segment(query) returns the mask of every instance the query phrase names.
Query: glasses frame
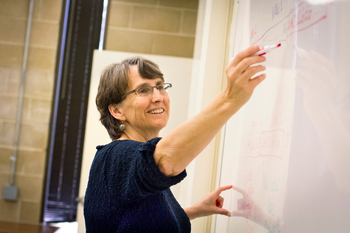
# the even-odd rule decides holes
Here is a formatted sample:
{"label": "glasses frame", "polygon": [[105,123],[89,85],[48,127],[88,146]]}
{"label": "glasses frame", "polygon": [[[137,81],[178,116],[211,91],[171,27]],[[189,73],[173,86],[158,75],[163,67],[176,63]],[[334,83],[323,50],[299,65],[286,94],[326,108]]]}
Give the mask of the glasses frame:
{"label": "glasses frame", "polygon": [[[127,93],[121,97],[121,101],[120,102],[126,99],[127,96],[133,93],[138,94],[136,95],[140,96],[138,92],[137,91],[140,87],[137,88]],[[173,86],[172,85],[171,83],[170,83],[163,83],[164,89],[166,91]],[[158,85],[159,87],[159,84],[155,86],[150,86],[151,90],[151,94],[153,94],[153,91],[155,87],[159,92],[159,90],[157,88]]]}

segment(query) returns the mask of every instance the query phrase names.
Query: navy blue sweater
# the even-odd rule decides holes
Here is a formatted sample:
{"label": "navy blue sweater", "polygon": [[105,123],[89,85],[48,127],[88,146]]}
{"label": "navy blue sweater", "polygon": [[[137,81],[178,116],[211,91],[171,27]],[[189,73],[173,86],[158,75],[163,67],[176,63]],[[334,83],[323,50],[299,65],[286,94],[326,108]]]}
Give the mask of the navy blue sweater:
{"label": "navy blue sweater", "polygon": [[87,233],[108,232],[136,232],[140,233],[145,232],[165,232],[174,233],[191,231],[191,227],[189,219],[187,215],[176,200],[170,190],[169,187],[181,181],[186,175],[186,170],[174,177],[168,177],[161,173],[155,163],[153,156],[156,145],[161,138],[155,138],[145,143],[129,140],[114,141],[107,145],[97,147],[97,152],[91,167],[89,179],[84,202],[84,214]]}

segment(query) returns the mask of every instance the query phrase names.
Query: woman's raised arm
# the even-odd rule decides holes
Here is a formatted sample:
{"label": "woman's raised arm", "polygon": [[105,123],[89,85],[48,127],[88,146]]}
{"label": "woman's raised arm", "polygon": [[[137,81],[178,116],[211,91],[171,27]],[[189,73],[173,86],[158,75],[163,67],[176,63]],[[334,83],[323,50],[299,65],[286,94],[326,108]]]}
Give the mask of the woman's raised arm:
{"label": "woman's raised arm", "polygon": [[265,79],[265,73],[251,79],[257,73],[265,70],[264,66],[256,64],[267,60],[262,56],[250,56],[259,50],[259,46],[254,45],[236,55],[226,68],[227,82],[227,86],[209,105],[198,114],[178,127],[160,141],[157,145],[154,154],[155,161],[161,172],[168,176],[174,176],[182,172],[193,159],[206,147],[216,134],[227,121],[234,114],[248,101],[257,85]]}

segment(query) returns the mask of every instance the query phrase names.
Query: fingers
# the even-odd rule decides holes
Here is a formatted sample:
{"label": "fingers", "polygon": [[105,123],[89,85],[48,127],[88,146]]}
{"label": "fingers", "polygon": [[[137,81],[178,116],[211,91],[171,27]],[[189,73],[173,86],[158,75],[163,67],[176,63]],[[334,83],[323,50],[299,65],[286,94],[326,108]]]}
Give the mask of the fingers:
{"label": "fingers", "polygon": [[249,57],[245,59],[241,62],[234,68],[237,70],[235,70],[237,74],[245,74],[246,77],[242,76],[246,79],[249,79],[258,72],[265,70],[265,66],[257,65],[253,65],[259,63],[266,61],[266,58],[263,56],[252,56],[254,57]]}
{"label": "fingers", "polygon": [[224,186],[220,187],[213,192],[213,194],[217,196],[216,203],[217,210],[217,214],[219,214],[227,216],[231,216],[231,212],[226,209],[224,209],[222,208],[224,203],[224,199],[221,195],[220,197],[220,193],[226,190],[228,190],[232,188],[232,185],[227,185],[229,186]]}
{"label": "fingers", "polygon": [[228,190],[232,188],[232,185],[227,185],[229,186],[224,186],[220,187],[214,191],[214,194],[218,196],[220,195],[220,193],[226,190]]}
{"label": "fingers", "polygon": [[216,201],[216,206],[220,208],[224,207],[223,206],[224,200],[224,198],[220,196],[219,197]]}
{"label": "fingers", "polygon": [[253,79],[250,80],[251,83],[253,88],[254,88],[260,84],[266,77],[266,74],[262,74],[258,76],[253,78]]}
{"label": "fingers", "polygon": [[248,48],[237,54],[230,63],[226,69],[227,81],[227,87],[225,91],[225,94],[229,100],[235,100],[235,103],[242,105],[246,103],[249,99],[257,85],[259,85],[265,78],[266,74],[257,74],[263,71],[267,68],[266,67],[257,63],[265,62],[266,58],[264,56],[252,55],[258,51],[259,51],[259,46],[255,45]]}
{"label": "fingers", "polygon": [[248,80],[254,75],[257,73],[265,70],[265,66],[259,65],[253,65],[259,63],[266,61],[265,60],[267,59],[263,56],[254,56],[252,57],[248,57],[244,59],[239,63],[237,65],[233,64],[230,64],[226,69],[226,73],[229,79],[235,79],[240,80],[238,79]]}
{"label": "fingers", "polygon": [[266,70],[266,67],[262,65],[255,65],[257,66],[252,66],[247,69],[243,74],[242,77],[244,80],[248,80],[254,89],[260,82],[262,82],[263,81],[266,75],[265,73],[260,75],[253,78],[252,77],[258,73]]}
{"label": "fingers", "polygon": [[226,209],[223,209],[224,198],[220,196],[216,201],[216,213],[219,214],[227,216],[231,216],[231,212]]}
{"label": "fingers", "polygon": [[226,191],[224,190],[228,190],[232,188],[232,185],[227,185],[229,186],[224,186],[220,187],[217,189],[212,193],[216,199],[215,203],[217,207],[221,208],[223,207],[224,199],[224,198],[220,196],[221,192]]}
{"label": "fingers", "polygon": [[256,74],[256,73],[261,72],[266,70],[266,67],[263,65],[253,65],[255,66],[251,66],[245,70],[243,75],[249,75],[247,76],[251,77]]}
{"label": "fingers", "polygon": [[218,214],[228,216],[230,217],[231,216],[231,212],[229,210],[225,209],[221,209],[216,213]]}
{"label": "fingers", "polygon": [[230,65],[232,64],[233,66],[237,66],[243,59],[259,51],[260,49],[258,45],[253,45],[255,46],[252,46],[240,52],[234,57],[230,63]]}
{"label": "fingers", "polygon": [[241,74],[245,72],[252,65],[261,62],[265,61],[267,59],[263,56],[250,56],[260,50],[259,46],[255,45],[254,45],[242,51],[235,56],[232,60],[228,66],[226,70],[228,73],[233,72],[237,74]]}

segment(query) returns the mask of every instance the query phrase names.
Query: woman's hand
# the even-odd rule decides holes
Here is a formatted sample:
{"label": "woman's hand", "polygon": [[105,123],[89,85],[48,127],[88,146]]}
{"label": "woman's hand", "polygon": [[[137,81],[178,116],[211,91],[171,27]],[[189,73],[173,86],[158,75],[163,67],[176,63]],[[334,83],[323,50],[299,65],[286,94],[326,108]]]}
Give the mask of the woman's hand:
{"label": "woman's hand", "polygon": [[231,212],[232,217],[243,217],[250,220],[255,222],[264,227],[267,229],[278,229],[279,227],[279,221],[277,217],[271,216],[265,212],[253,198],[252,196],[243,189],[236,186],[231,187],[243,195],[243,197],[237,201],[237,210]]}
{"label": "woman's hand", "polygon": [[224,198],[220,196],[221,192],[232,188],[232,184],[228,186],[219,187],[219,188],[212,192],[207,194],[204,198],[195,204],[191,207],[185,209],[185,210],[190,220],[200,217],[208,216],[214,214],[219,214],[229,216],[231,215],[230,211],[227,210],[223,208]]}
{"label": "woman's hand", "polygon": [[224,92],[228,100],[233,101],[237,104],[244,105],[248,101],[252,94],[256,86],[264,80],[266,75],[261,73],[258,77],[251,78],[259,72],[263,71],[267,68],[262,65],[255,65],[255,64],[263,62],[267,59],[263,56],[250,56],[259,51],[259,45],[254,45],[244,50],[239,53],[233,58],[229,64],[226,69],[227,81],[227,86]]}
{"label": "woman's hand", "polygon": [[161,172],[167,176],[175,176],[181,173],[190,163],[209,143],[226,122],[247,102],[252,94],[255,87],[265,78],[265,74],[258,75],[257,77],[251,78],[258,73],[266,69],[263,65],[255,65],[266,60],[264,56],[250,56],[259,50],[259,46],[252,46],[236,55],[234,59],[231,61],[226,70],[228,83],[224,91],[219,94],[214,100],[197,115],[185,122],[159,141],[154,152],[154,159]]}

